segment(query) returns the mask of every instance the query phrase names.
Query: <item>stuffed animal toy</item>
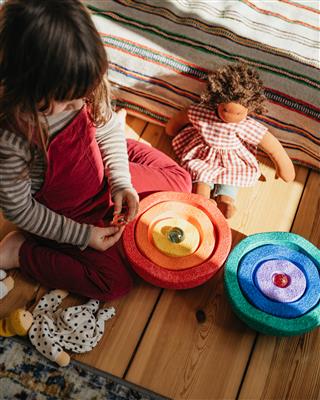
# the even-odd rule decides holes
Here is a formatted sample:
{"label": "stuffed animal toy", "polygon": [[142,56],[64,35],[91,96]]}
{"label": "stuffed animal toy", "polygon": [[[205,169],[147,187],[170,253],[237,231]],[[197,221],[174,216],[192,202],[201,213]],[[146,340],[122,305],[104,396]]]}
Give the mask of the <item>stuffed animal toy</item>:
{"label": "stuffed animal toy", "polygon": [[69,293],[62,290],[53,290],[42,297],[33,311],[33,315],[34,321],[29,332],[29,337],[34,346],[46,357],[61,366],[67,366],[70,361],[70,356],[64,350],[80,353],[87,352],[93,349],[97,344],[101,338],[104,332],[104,322],[115,315],[115,310],[113,307],[99,310],[99,301],[95,300],[90,300],[85,304],[58,310],[58,308],[62,301]]}
{"label": "stuffed animal toy", "polygon": [[0,320],[0,336],[12,336],[16,335],[25,336],[28,334],[31,342],[45,357],[55,362],[60,366],[67,366],[70,361],[70,356],[64,349],[79,353],[87,352],[93,349],[97,344],[101,338],[104,332],[104,322],[115,315],[115,310],[113,307],[99,310],[99,301],[95,300],[89,300],[86,304],[67,308],[60,310],[58,308],[62,301],[69,293],[62,290],[53,290],[42,297],[32,313],[21,308],[10,313],[7,317]]}
{"label": "stuffed animal toy", "polygon": [[4,298],[13,288],[14,286],[14,281],[12,277],[7,275],[5,271],[0,269],[0,299]]}
{"label": "stuffed animal toy", "polygon": [[293,164],[279,141],[261,123],[248,115],[258,115],[265,111],[264,103],[263,84],[257,72],[241,62],[234,65],[228,65],[208,73],[207,88],[201,96],[201,102],[183,110],[169,120],[166,129],[166,133],[173,138],[172,145],[180,164],[190,173],[194,184],[194,192],[209,198],[213,195],[218,207],[227,219],[235,213],[235,198],[239,187],[246,187],[255,185],[261,174],[256,156],[256,151],[258,146],[270,157],[276,167],[276,177],[281,177],[286,183],[295,179],[295,172]]}
{"label": "stuffed animal toy", "polygon": [[7,337],[17,335],[22,336],[26,336],[33,322],[33,318],[32,314],[24,309],[20,308],[10,313],[8,316],[0,320],[0,336],[4,336]]}

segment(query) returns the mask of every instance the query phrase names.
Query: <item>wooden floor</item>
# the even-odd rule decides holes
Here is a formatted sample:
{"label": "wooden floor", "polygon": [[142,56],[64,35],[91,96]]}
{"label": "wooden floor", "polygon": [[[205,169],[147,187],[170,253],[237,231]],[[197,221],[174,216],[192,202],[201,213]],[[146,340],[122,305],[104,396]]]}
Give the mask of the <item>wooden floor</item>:
{"label": "wooden floor", "polygon": [[[245,326],[233,313],[226,299],[223,289],[223,273],[219,274],[203,286],[194,289],[182,291],[161,290],[137,279],[133,291],[124,298],[110,303],[116,307],[117,316],[107,323],[103,339],[92,352],[73,358],[175,399],[275,399],[288,399],[307,400],[320,399],[320,329],[299,337],[277,338],[258,334]],[[260,166],[267,181],[258,183],[256,187],[240,191],[237,201],[238,213],[230,222],[233,232],[233,246],[248,234],[267,231],[290,231],[301,235],[316,245],[320,246],[320,216],[319,197],[320,175],[302,167],[296,167],[296,181],[290,184],[274,179],[274,171],[269,164]],[[24,280],[15,270],[16,288],[1,302],[0,316],[6,315],[13,308],[27,305],[30,309],[46,290],[33,282]],[[170,144],[161,128],[129,116],[127,120],[128,126],[128,136],[143,140],[171,155]],[[69,295],[63,305],[81,304],[85,300]],[[13,227],[2,219],[0,223],[0,238]],[[198,323],[194,313],[200,309],[206,313],[205,323]]]}

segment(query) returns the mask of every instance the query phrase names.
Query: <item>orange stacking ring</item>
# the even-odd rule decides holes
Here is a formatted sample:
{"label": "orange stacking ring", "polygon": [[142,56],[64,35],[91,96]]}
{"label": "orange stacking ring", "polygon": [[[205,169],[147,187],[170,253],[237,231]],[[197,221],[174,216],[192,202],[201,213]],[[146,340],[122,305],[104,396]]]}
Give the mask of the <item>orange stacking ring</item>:
{"label": "orange stacking ring", "polygon": [[[160,192],[150,195],[141,201],[137,218],[126,226],[123,236],[123,243],[126,254],[135,271],[145,280],[157,286],[165,288],[181,289],[195,287],[210,279],[222,266],[230,250],[231,244],[231,232],[227,222],[214,203],[200,195],[187,193],[169,192]],[[192,224],[199,233],[200,240],[196,248],[191,250],[191,254],[179,257],[166,255],[154,245],[152,233],[155,225],[160,221],[172,218],[179,218]]]}
{"label": "orange stacking ring", "polygon": [[[156,264],[164,268],[173,270],[190,268],[201,264],[205,260],[210,257],[215,242],[213,225],[207,214],[192,204],[188,203],[172,201],[158,203],[142,213],[136,225],[135,238],[139,251]],[[171,257],[162,253],[156,248],[152,242],[152,238],[151,231],[155,220],[159,221],[177,217],[177,216],[188,221],[197,228],[200,236],[200,243],[195,252],[188,256],[180,257],[177,261],[177,257]]]}

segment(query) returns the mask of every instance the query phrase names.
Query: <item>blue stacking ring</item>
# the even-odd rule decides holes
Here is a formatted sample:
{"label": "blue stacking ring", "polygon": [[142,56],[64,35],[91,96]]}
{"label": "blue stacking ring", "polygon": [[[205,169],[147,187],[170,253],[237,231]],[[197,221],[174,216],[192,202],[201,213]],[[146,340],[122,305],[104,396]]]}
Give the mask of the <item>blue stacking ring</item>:
{"label": "blue stacking ring", "polygon": [[[250,302],[259,309],[269,314],[284,318],[296,318],[302,316],[316,306],[320,299],[320,280],[318,270],[314,263],[307,256],[300,252],[282,245],[275,245],[271,244],[258,247],[246,254],[242,259],[238,268],[238,280],[242,291]],[[285,303],[273,300],[264,295],[257,284],[255,278],[256,273],[259,268],[264,262],[277,259],[290,261],[302,271],[306,279],[307,285],[305,292],[297,301]]]}
{"label": "blue stacking ring", "polygon": [[300,335],[320,326],[320,301],[309,311],[299,317],[293,318],[283,318],[264,312],[250,302],[242,290],[238,278],[238,269],[241,262],[246,255],[256,249],[268,245],[279,245],[298,252],[304,255],[313,262],[317,269],[318,273],[318,280],[320,275],[320,250],[307,240],[300,236],[292,233],[284,232],[268,232],[251,235],[237,244],[228,257],[225,267],[225,277],[224,281],[226,294],[235,312],[248,326],[265,334],[270,335],[291,336],[296,335]]}

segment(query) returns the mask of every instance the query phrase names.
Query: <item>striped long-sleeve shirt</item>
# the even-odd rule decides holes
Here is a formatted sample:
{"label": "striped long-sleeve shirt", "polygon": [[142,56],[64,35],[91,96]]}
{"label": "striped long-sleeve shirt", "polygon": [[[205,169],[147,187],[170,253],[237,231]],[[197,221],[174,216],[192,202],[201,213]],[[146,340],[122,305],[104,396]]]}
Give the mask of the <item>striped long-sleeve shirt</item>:
{"label": "striped long-sleeve shirt", "polygon": [[[83,249],[88,245],[90,236],[91,226],[86,224],[80,224],[53,211],[40,203],[34,198],[34,194],[39,190],[44,180],[45,172],[45,165],[42,153],[36,151],[33,163],[29,169],[28,164],[32,156],[27,140],[23,136],[0,129],[0,207],[5,217],[20,228],[33,234],[59,242],[76,245]],[[102,127],[96,129],[96,138],[104,164],[112,195],[123,188],[132,188],[128,162],[124,128],[116,113],[113,113],[111,119]],[[53,136],[69,123],[80,110],[63,112],[48,117],[49,137]]]}

